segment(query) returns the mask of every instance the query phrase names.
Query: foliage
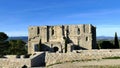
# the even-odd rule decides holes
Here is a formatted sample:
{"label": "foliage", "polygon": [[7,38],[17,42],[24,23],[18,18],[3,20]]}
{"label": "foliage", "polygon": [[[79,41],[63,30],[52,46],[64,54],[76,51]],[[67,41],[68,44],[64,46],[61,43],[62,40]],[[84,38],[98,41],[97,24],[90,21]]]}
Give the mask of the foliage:
{"label": "foliage", "polygon": [[28,58],[32,55],[30,54],[26,54],[25,53],[24,58]]}
{"label": "foliage", "polygon": [[0,57],[2,57],[8,53],[9,44],[8,41],[6,41],[8,37],[4,32],[0,32]]}
{"label": "foliage", "polygon": [[119,43],[116,31],[115,33],[114,42],[115,48],[119,48]]}
{"label": "foliage", "polygon": [[118,40],[117,33],[115,31],[115,35],[114,40],[97,40],[97,48],[100,49],[114,49],[119,48],[119,44],[120,40]]}
{"label": "foliage", "polygon": [[10,40],[9,43],[10,45],[9,50],[9,54],[16,55],[28,54],[27,53],[27,49],[26,51],[25,45],[26,43],[21,40]]}
{"label": "foliage", "polygon": [[0,42],[2,42],[8,39],[7,33],[6,35],[4,32],[0,32]]}
{"label": "foliage", "polygon": [[7,40],[8,38],[7,34],[3,33],[5,32],[0,32],[0,57],[4,57],[4,55],[9,55],[7,54],[11,55],[9,54],[15,55],[19,55],[17,56],[27,54],[27,50],[25,45],[26,43],[24,41],[20,40],[8,40],[10,41]]}
{"label": "foliage", "polygon": [[114,57],[107,57],[102,59],[120,59],[120,57],[116,57],[118,56]]}
{"label": "foliage", "polygon": [[41,39],[39,41],[38,47],[38,51],[41,51],[42,50],[41,47],[42,46]]}
{"label": "foliage", "polygon": [[[116,46],[114,44],[114,40],[97,40],[97,49],[116,49]],[[119,43],[120,41],[120,40],[118,41]]]}
{"label": "foliage", "polygon": [[101,49],[113,49],[114,47],[114,45],[109,41],[103,41],[100,45]]}

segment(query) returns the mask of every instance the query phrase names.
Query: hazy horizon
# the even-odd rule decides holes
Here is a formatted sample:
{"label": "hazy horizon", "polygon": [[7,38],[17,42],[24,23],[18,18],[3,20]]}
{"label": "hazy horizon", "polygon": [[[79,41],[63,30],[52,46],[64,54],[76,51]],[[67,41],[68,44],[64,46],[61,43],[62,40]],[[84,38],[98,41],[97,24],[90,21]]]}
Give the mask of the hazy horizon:
{"label": "hazy horizon", "polygon": [[[8,36],[11,37],[28,37],[28,35],[24,35],[26,36]],[[95,36],[98,37],[115,37],[113,36]],[[120,37],[119,35],[118,37]]]}

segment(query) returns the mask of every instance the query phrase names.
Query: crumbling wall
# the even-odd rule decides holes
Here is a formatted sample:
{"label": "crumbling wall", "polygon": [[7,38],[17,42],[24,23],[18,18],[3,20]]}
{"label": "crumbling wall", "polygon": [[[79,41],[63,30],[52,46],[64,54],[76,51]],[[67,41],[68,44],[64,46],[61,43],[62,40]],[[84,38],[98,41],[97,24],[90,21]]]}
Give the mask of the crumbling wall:
{"label": "crumbling wall", "polygon": [[28,68],[31,67],[31,60],[28,58],[16,58],[15,55],[9,55],[8,57],[4,58],[0,58],[0,68],[22,68],[23,66],[27,66]]}
{"label": "crumbling wall", "polygon": [[84,60],[100,59],[107,57],[116,57],[114,56],[120,57],[120,50],[119,49],[115,49],[111,50],[113,49],[109,49],[107,50],[79,50],[71,52],[65,53],[46,53],[45,62],[46,62],[46,66],[51,65],[57,63],[59,63],[69,61]]}
{"label": "crumbling wall", "polygon": [[36,67],[45,66],[45,53],[43,52],[37,52],[35,53],[28,58],[24,58],[24,56],[23,55],[17,58],[16,56],[18,55],[7,55],[3,58],[0,58],[0,68],[22,68],[23,66],[27,66],[27,68]]}

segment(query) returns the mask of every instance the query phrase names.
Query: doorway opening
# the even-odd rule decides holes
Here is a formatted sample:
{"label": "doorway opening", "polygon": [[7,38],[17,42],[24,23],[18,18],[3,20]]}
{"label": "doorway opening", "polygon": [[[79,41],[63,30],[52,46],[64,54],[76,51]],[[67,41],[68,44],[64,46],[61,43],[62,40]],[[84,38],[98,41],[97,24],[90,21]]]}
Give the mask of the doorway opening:
{"label": "doorway opening", "polygon": [[60,49],[58,47],[54,47],[53,50],[55,52],[56,52]]}

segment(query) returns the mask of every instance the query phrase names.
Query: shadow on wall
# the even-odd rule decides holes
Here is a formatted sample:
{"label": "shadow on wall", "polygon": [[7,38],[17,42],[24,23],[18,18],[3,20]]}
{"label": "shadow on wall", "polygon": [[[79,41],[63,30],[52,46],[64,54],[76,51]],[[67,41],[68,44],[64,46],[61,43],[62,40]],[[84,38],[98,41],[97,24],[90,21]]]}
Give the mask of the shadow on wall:
{"label": "shadow on wall", "polygon": [[40,51],[51,51],[51,48],[48,46],[44,44],[41,44],[40,49]]}
{"label": "shadow on wall", "polygon": [[46,65],[45,61],[45,57],[46,55],[44,51],[43,53],[35,57],[31,60],[32,64],[31,62],[32,67],[45,67]]}
{"label": "shadow on wall", "polygon": [[59,48],[55,46],[56,47],[51,48],[48,46],[44,44],[42,44],[40,48],[41,48],[40,51],[45,51],[52,52],[56,52],[60,49]]}
{"label": "shadow on wall", "polygon": [[39,59],[43,62],[40,63],[40,66],[46,66],[45,60],[45,56],[46,56],[45,52],[40,55],[41,58]]}
{"label": "shadow on wall", "polygon": [[67,44],[69,43],[73,43],[73,41],[68,37],[70,36],[66,37],[63,37],[63,38]]}
{"label": "shadow on wall", "polygon": [[87,49],[78,45],[74,45],[71,47],[75,50],[87,50]]}

